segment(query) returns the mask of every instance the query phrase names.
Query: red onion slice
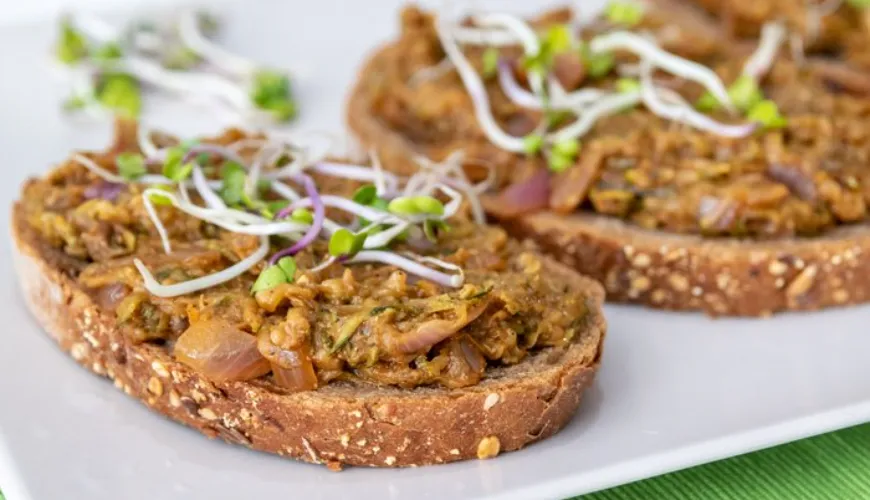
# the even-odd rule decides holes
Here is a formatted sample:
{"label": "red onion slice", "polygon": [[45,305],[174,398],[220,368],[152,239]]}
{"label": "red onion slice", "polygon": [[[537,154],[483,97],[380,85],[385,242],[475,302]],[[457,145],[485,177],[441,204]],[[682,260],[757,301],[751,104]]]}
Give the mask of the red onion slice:
{"label": "red onion slice", "polygon": [[179,337],[174,347],[173,354],[180,361],[214,381],[238,381],[249,380],[267,374],[270,370],[270,365],[257,348],[257,338],[238,329],[224,320],[215,319],[195,322]]}
{"label": "red onion slice", "polygon": [[96,199],[98,198],[110,201],[115,201],[124,188],[123,184],[104,181],[98,184],[89,186],[85,189],[84,194],[85,199]]}
{"label": "red onion slice", "polygon": [[489,304],[485,301],[472,306],[471,310],[465,309],[459,317],[453,320],[432,320],[422,323],[413,330],[402,334],[397,338],[389,338],[397,350],[403,353],[412,353],[427,349],[455,334],[480,316]]}
{"label": "red onion slice", "polygon": [[[294,178],[295,181],[302,183],[310,199],[314,212],[313,222],[308,230],[302,238],[289,247],[282,250],[274,254],[269,260],[269,264],[273,265],[283,257],[290,255],[294,255],[312,243],[317,238],[323,227],[325,216],[325,207],[312,178],[304,174],[297,174]],[[292,204],[276,214],[276,220],[286,217],[297,207]]]}
{"label": "red onion slice", "polygon": [[497,196],[488,199],[484,203],[488,211],[497,217],[504,218],[512,218],[527,213],[544,209],[549,206],[550,190],[550,173],[544,169],[540,169],[531,177],[525,181],[509,186]]}

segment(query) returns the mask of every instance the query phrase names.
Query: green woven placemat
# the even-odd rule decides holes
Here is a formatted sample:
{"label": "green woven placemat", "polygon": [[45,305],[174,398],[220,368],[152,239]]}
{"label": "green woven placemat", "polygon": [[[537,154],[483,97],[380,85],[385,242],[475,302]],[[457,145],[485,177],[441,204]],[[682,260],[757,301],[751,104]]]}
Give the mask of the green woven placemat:
{"label": "green woven placemat", "polygon": [[574,500],[629,500],[664,499],[675,500],[686,499],[697,500],[757,500],[761,499],[818,500],[826,499],[849,500],[870,499],[870,423],[836,432],[757,452],[673,473],[584,496]]}

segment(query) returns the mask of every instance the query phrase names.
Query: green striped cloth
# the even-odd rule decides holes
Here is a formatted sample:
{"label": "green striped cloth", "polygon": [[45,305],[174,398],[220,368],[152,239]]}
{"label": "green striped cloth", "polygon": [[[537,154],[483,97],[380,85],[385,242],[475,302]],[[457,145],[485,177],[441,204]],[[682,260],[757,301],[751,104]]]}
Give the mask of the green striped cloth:
{"label": "green striped cloth", "polygon": [[[870,499],[870,423],[836,432],[682,471],[584,496],[574,500],[645,500],[650,498],[716,500],[750,500],[786,498],[790,500],[815,500],[827,498],[841,500]],[[0,500],[5,499],[0,491]]]}
{"label": "green striped cloth", "polygon": [[657,498],[667,499],[740,500],[774,499],[807,500],[831,499],[846,500],[870,499],[870,423],[855,427],[777,447],[681,471],[584,496],[574,500],[635,500]]}

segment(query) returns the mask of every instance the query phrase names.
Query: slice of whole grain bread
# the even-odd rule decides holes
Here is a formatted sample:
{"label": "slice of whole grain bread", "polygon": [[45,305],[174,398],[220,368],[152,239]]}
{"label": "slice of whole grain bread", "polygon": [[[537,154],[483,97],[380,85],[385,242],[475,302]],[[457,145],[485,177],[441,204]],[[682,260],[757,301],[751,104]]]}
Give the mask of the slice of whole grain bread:
{"label": "slice of whole grain bread", "polygon": [[156,345],[131,343],[116,327],[114,312],[101,310],[73,279],[53,265],[52,249],[43,244],[16,207],[13,211],[13,227],[15,266],[26,303],[34,316],[55,341],[80,364],[100,376],[111,379],[118,388],[158,412],[210,436],[260,450],[339,468],[343,464],[385,467],[413,466],[495,456],[501,451],[512,451],[556,433],[569,422],[598,369],[606,326],[601,310],[604,294],[599,284],[547,259],[545,272],[574,275],[578,286],[589,293],[589,311],[577,342],[566,350],[546,349],[514,366],[488,369],[486,378],[478,385],[461,389],[421,388],[410,390],[349,383],[332,383],[315,391],[288,394],[266,381],[213,383],[171,357],[165,348]]}
{"label": "slice of whole grain bread", "polygon": [[[604,282],[609,301],[637,303],[669,310],[701,310],[713,315],[762,316],[785,310],[810,310],[867,302],[870,297],[870,229],[865,225],[843,227],[816,238],[757,241],[722,238],[712,239],[646,230],[614,218],[588,213],[566,216],[549,213],[539,213],[501,222],[514,237],[534,239],[546,252],[580,272]],[[385,168],[400,172],[414,172],[413,157],[420,152],[399,132],[385,125],[372,111],[381,75],[394,58],[397,47],[394,43],[379,49],[364,65],[348,99],[346,120],[362,144],[377,151]]]}

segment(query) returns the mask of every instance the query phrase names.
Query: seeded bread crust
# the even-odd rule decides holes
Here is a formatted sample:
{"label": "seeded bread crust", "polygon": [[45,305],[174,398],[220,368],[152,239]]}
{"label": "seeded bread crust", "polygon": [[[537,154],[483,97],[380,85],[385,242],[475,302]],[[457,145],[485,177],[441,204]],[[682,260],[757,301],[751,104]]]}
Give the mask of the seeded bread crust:
{"label": "seeded bread crust", "polygon": [[[610,217],[587,213],[564,216],[551,213],[539,213],[501,222],[514,237],[531,239],[561,262],[604,283],[609,301],[641,304],[667,310],[701,310],[713,316],[768,316],[779,311],[811,310],[870,302],[870,230],[867,225],[841,227],[817,238],[762,241],[727,239],[706,239],[696,236],[649,231]],[[396,45],[387,45],[374,53],[362,68],[348,101],[347,122],[362,144],[378,151],[385,169],[401,172],[413,171],[412,159],[416,153],[414,145],[396,131],[385,125],[371,112],[383,69],[395,59]]]}
{"label": "seeded bread crust", "polygon": [[[51,265],[51,250],[41,244],[37,234],[22,220],[18,206],[13,211],[13,226],[15,265],[24,297],[32,314],[64,351],[85,368],[114,382],[115,386],[152,409],[212,437],[255,449],[340,469],[342,464],[382,467],[416,466],[495,456],[501,451],[512,451],[556,433],[570,421],[599,366],[606,326],[601,309],[604,295],[599,283],[577,275],[577,283],[590,294],[590,310],[580,341],[565,352],[547,349],[512,367],[491,369],[479,385],[456,390],[425,388],[406,390],[345,383],[331,384],[316,391],[288,394],[263,381],[212,383],[176,361],[160,346],[130,343],[115,326],[114,312],[101,311],[70,277]],[[547,272],[570,273],[563,265],[545,260]]]}
{"label": "seeded bread crust", "polygon": [[711,315],[767,316],[779,311],[814,310],[830,307],[859,304],[870,300],[870,231],[866,225],[840,228],[816,238],[775,241],[711,240],[696,236],[672,234],[641,229],[620,220],[594,214],[558,215],[551,213],[539,213],[503,223],[512,235],[536,240],[545,250],[564,263],[601,281],[612,301],[644,304],[663,309],[678,310],[702,310]]}

